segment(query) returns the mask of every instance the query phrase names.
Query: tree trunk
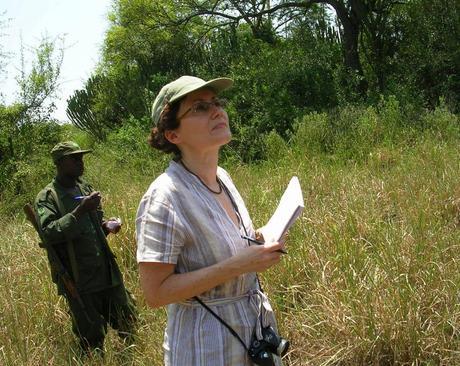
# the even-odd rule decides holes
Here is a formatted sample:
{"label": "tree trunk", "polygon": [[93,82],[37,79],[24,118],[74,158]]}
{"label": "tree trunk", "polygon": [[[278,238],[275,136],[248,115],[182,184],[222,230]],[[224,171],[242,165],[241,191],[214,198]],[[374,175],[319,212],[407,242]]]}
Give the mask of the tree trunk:
{"label": "tree trunk", "polygon": [[364,75],[360,60],[358,49],[360,27],[362,19],[358,16],[356,11],[352,8],[350,12],[346,9],[343,2],[333,1],[326,1],[334,8],[343,28],[343,44],[342,44],[344,56],[344,65],[348,74],[353,78],[359,77],[357,85],[359,94],[364,97],[367,95],[368,84],[364,77]]}
{"label": "tree trunk", "polygon": [[14,158],[14,149],[13,140],[12,136],[8,136],[8,143],[10,158]]}

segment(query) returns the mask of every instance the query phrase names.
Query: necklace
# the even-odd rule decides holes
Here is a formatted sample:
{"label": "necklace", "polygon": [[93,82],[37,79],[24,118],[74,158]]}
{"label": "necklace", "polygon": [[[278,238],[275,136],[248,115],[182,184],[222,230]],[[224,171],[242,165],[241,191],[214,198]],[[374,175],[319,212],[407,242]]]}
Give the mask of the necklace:
{"label": "necklace", "polygon": [[220,180],[216,175],[216,181],[218,184],[219,188],[217,191],[212,189],[207,185],[206,185],[200,177],[189,169],[183,162],[184,161],[180,160],[180,164],[190,173],[198,179],[203,186],[207,188],[210,192],[217,195],[222,193],[223,190],[221,181]]}

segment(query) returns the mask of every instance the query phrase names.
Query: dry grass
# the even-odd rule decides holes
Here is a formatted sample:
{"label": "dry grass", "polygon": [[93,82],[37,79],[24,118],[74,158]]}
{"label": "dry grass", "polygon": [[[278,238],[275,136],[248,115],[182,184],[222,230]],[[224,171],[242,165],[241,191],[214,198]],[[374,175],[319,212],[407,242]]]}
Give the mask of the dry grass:
{"label": "dry grass", "polygon": [[[460,249],[460,154],[457,142],[442,145],[427,141],[410,148],[378,149],[362,164],[344,163],[324,157],[308,158],[304,153],[287,150],[284,158],[260,165],[228,167],[245,200],[257,226],[267,221],[291,175],[297,174],[303,187],[306,205],[304,215],[289,234],[288,253],[280,265],[262,274],[262,282],[273,303],[282,335],[291,340],[292,347],[284,363],[291,365],[449,365],[460,364],[459,343],[460,313],[458,297]],[[0,363],[6,365],[48,365],[79,364],[65,304],[56,295],[50,281],[44,253],[36,245],[37,238],[31,227],[20,217],[0,218],[4,236],[0,252],[0,310]],[[162,168],[160,164],[148,174],[134,175],[130,171],[102,173],[95,165],[87,172],[91,180],[103,192],[107,214],[121,217],[124,223],[123,231],[111,240],[128,287],[136,298],[140,312],[139,335],[136,346],[127,350],[111,332],[106,343],[106,359],[84,360],[85,365],[160,365],[162,361],[162,344],[165,310],[153,311],[147,308],[138,285],[133,221],[138,201],[150,182]]]}

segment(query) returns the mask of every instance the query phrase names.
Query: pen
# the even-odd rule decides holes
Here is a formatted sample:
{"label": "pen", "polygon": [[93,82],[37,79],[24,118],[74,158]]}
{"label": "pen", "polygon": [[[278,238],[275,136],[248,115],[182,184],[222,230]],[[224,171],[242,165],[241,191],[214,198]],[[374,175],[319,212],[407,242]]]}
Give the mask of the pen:
{"label": "pen", "polygon": [[265,242],[259,241],[257,240],[245,235],[241,235],[241,238],[245,239],[259,245],[263,245],[264,243]]}
{"label": "pen", "polygon": [[[261,245],[265,244],[264,242],[260,241],[257,240],[245,235],[241,235],[241,238],[245,239],[256,244]],[[286,250],[280,249],[276,251],[283,253],[283,254],[287,254]]]}
{"label": "pen", "polygon": [[74,200],[80,200],[86,197],[87,196],[78,196],[74,197]]}

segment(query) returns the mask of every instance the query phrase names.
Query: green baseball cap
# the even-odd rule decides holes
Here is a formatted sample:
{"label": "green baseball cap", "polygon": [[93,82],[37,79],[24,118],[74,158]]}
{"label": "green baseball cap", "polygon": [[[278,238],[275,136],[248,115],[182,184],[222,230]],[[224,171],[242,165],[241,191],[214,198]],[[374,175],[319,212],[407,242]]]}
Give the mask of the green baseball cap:
{"label": "green baseball cap", "polygon": [[63,157],[68,155],[77,154],[83,154],[91,152],[93,150],[82,150],[79,145],[72,141],[64,141],[66,142],[61,142],[54,146],[52,150],[51,151],[52,158],[55,163]]}
{"label": "green baseball cap", "polygon": [[163,86],[152,105],[152,120],[154,125],[157,125],[159,121],[164,108],[167,103],[172,103],[184,97],[188,94],[197,90],[205,88],[210,88],[217,94],[230,87],[233,85],[233,80],[225,77],[213,79],[209,81],[206,81],[200,78],[192,76],[183,76]]}

